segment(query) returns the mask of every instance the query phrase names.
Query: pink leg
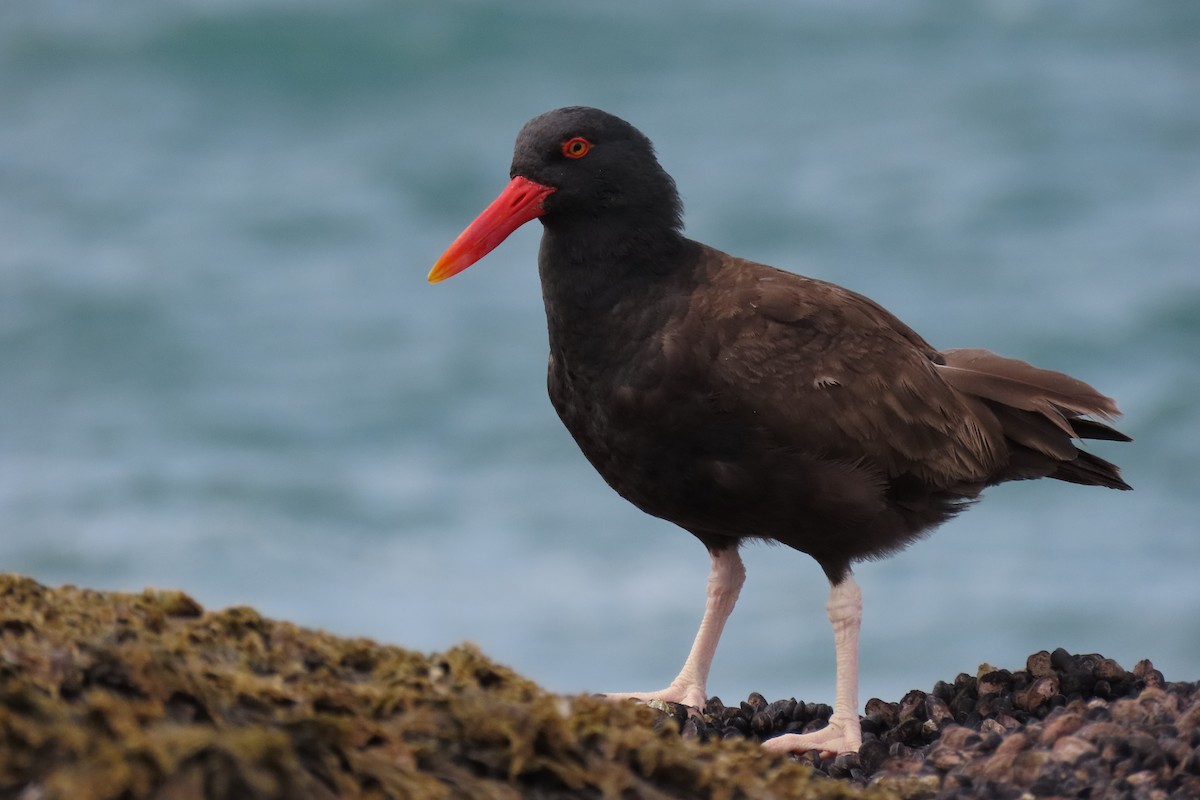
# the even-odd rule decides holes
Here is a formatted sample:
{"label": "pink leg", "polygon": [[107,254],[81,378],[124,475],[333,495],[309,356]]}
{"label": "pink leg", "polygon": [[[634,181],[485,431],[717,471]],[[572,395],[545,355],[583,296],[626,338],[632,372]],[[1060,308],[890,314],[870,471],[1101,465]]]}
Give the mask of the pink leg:
{"label": "pink leg", "polygon": [[861,730],[857,707],[859,633],[862,619],[862,594],[852,575],[848,575],[841,583],[831,586],[827,610],[834,632],[836,656],[836,695],[834,709],[827,727],[815,732],[803,734],[785,734],[764,742],[763,747],[769,751],[779,753],[797,753],[816,750],[823,755],[857,752],[861,746]]}
{"label": "pink leg", "polygon": [[707,588],[707,597],[704,615],[690,652],[679,674],[666,689],[652,692],[611,693],[606,696],[613,700],[633,699],[645,702],[655,700],[677,703],[702,709],[707,702],[706,685],[712,660],[726,621],[734,607],[745,578],[745,570],[736,546],[712,553],[712,563]]}

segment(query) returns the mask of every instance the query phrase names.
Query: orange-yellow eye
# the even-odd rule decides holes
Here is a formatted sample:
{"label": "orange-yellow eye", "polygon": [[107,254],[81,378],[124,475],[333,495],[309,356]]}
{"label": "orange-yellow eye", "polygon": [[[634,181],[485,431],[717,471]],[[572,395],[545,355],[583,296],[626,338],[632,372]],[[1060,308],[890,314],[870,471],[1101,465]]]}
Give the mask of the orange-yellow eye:
{"label": "orange-yellow eye", "polygon": [[580,158],[587,154],[593,145],[586,139],[582,137],[574,137],[563,143],[562,148],[563,155],[569,158]]}

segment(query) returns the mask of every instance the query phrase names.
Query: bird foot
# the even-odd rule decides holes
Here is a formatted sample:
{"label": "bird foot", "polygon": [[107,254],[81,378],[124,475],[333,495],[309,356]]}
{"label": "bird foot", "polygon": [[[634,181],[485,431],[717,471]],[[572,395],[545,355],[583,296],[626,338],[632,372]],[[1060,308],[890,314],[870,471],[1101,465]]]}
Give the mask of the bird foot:
{"label": "bird foot", "polygon": [[607,693],[603,695],[607,699],[615,701],[628,700],[634,700],[645,703],[656,701],[673,703],[703,710],[707,702],[707,696],[703,686],[673,683],[663,690],[649,692]]}
{"label": "bird foot", "polygon": [[839,719],[835,716],[824,729],[804,734],[784,734],[763,742],[762,747],[769,752],[783,754],[798,754],[811,751],[818,751],[821,757],[833,757],[843,753],[858,752],[862,744],[860,723],[856,717],[853,721]]}

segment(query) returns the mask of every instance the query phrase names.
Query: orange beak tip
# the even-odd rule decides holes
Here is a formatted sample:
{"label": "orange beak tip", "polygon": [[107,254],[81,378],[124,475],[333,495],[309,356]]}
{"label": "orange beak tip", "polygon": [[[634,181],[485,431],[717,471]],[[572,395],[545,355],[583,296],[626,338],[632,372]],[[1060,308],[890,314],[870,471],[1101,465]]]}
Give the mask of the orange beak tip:
{"label": "orange beak tip", "polygon": [[542,202],[554,189],[519,176],[514,178],[500,195],[458,237],[438,260],[428,274],[426,279],[430,283],[437,283],[464,270],[482,258],[521,225],[543,214]]}

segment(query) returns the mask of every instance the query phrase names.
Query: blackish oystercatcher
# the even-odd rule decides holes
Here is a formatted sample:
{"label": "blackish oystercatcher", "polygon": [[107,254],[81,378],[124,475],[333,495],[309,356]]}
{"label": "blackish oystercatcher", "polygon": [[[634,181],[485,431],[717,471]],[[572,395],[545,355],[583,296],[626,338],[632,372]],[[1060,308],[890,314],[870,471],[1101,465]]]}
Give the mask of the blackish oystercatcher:
{"label": "blackish oystercatcher", "polygon": [[609,695],[704,707],[710,662],[745,578],[738,548],[745,539],[773,539],[817,560],[831,584],[827,612],[835,633],[837,676],[834,712],[825,730],[774,737],[763,745],[773,751],[838,753],[858,751],[857,667],[862,598],[850,569],[854,561],[884,557],[904,547],[966,507],[987,485],[1042,477],[1127,490],[1116,466],[1075,446],[1080,439],[1131,440],[1102,422],[1119,414],[1114,402],[1079,380],[979,349],[937,350],[878,303],[835,285],[738,258],[683,237],[681,202],[673,180],[658,164],[651,142],[630,124],[598,109],[571,106],[529,120],[517,137],[508,187],[452,244],[429,273],[431,283],[447,278],[475,263],[524,223],[538,217],[544,226],[538,261],[549,333],[548,389],[553,406],[589,461],[619,494],[647,513],[674,523],[696,536],[712,555],[706,606],[696,639],[678,677],[662,691]]}

